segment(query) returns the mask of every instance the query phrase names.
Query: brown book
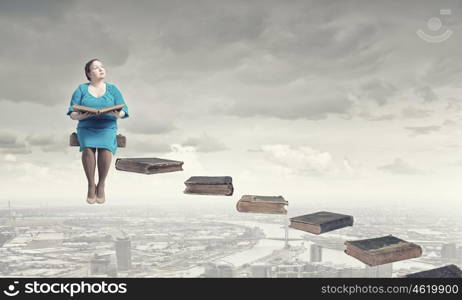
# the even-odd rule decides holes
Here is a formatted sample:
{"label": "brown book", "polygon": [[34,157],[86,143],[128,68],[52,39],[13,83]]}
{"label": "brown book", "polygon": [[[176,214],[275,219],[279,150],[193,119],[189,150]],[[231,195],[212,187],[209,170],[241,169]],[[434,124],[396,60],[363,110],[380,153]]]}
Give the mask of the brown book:
{"label": "brown book", "polygon": [[[117,142],[117,146],[122,148],[125,147],[126,147],[126,137],[120,134],[119,133],[116,137]],[[70,146],[80,146],[80,145],[77,134],[74,131],[70,136]]]}
{"label": "brown book", "polygon": [[193,176],[184,182],[187,188],[184,191],[185,194],[214,195],[220,195],[231,196],[234,189],[232,183],[232,178],[229,176]]}
{"label": "brown book", "polygon": [[346,248],[345,253],[356,258],[369,266],[373,266],[385,264],[408,259],[420,257],[422,254],[422,248],[414,243],[408,242],[391,235],[382,237],[362,240],[350,241],[345,241]]}
{"label": "brown book", "polygon": [[115,163],[116,170],[147,174],[167,173],[168,172],[183,171],[182,167],[183,163],[182,161],[178,161],[158,158],[118,158]]}
{"label": "brown book", "polygon": [[406,275],[405,277],[410,278],[462,278],[462,270],[457,266],[453,264],[450,265],[419,272]]}
{"label": "brown book", "polygon": [[334,213],[323,211],[310,214],[304,215],[296,217],[290,218],[290,223],[289,227],[318,235],[322,233],[331,231],[353,225],[354,220],[352,216],[348,215]]}
{"label": "brown book", "polygon": [[100,108],[98,109],[90,107],[78,105],[73,105],[73,107],[74,111],[83,112],[88,112],[92,113],[97,114],[97,115],[106,113],[112,111],[120,111],[126,105],[122,104],[117,105],[108,107]]}
{"label": "brown book", "polygon": [[288,205],[288,201],[287,201],[281,196],[265,196],[247,195],[243,195],[236,205],[237,211],[242,212],[258,213],[275,214],[287,214],[287,211],[284,206]]}

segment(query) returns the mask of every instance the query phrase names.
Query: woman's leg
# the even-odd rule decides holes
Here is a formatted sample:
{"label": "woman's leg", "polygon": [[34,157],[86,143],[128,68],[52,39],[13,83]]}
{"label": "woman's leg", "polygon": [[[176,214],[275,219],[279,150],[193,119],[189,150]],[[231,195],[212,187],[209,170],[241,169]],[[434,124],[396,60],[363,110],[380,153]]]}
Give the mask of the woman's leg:
{"label": "woman's leg", "polygon": [[82,162],[87,179],[88,183],[88,192],[87,197],[90,198],[94,198],[96,195],[95,173],[96,163],[96,158],[95,151],[96,153],[96,148],[91,148],[87,147],[82,150]]}
{"label": "woman's leg", "polygon": [[110,166],[112,158],[112,153],[110,150],[102,148],[98,148],[98,159],[97,157],[98,170],[99,180],[97,186],[97,194],[99,198],[104,198],[105,194],[104,190],[105,182]]}

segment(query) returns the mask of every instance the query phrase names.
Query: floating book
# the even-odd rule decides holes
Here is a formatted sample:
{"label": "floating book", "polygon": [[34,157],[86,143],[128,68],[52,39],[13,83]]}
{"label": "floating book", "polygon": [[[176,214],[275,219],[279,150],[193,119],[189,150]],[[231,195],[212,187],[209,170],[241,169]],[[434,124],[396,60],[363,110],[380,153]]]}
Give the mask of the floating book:
{"label": "floating book", "polygon": [[237,202],[236,207],[239,212],[263,213],[272,214],[287,214],[287,210],[283,206],[288,205],[288,201],[287,201],[281,196],[265,196],[247,195],[243,195],[239,201]]}
{"label": "floating book", "polygon": [[103,114],[112,111],[119,111],[126,105],[122,104],[117,105],[108,107],[107,107],[96,109],[96,108],[78,105],[74,105],[72,106],[74,110],[74,111],[83,112],[88,112],[96,114]]}
{"label": "floating book", "polygon": [[356,258],[369,266],[375,266],[408,259],[420,257],[422,254],[422,248],[414,243],[408,242],[391,235],[381,237],[363,240],[349,241],[345,241],[346,248],[345,253]]}
{"label": "floating book", "polygon": [[334,213],[323,211],[310,214],[304,215],[296,217],[290,218],[290,223],[289,227],[300,230],[308,232],[315,234],[320,234],[326,232],[331,231],[353,225],[354,220],[352,216]]}
{"label": "floating book", "polygon": [[165,173],[169,172],[182,171],[183,161],[177,161],[165,159],[155,158],[118,158],[115,163],[116,170],[147,174]]}
{"label": "floating book", "polygon": [[[117,146],[120,147],[126,147],[126,137],[120,134],[119,133],[116,137],[117,141]],[[70,136],[70,146],[80,146],[80,144],[76,133],[74,131]]]}
{"label": "floating book", "polygon": [[411,278],[462,278],[462,271],[460,268],[453,264],[442,267],[428,270],[410,274],[409,274],[404,277]]}
{"label": "floating book", "polygon": [[220,195],[231,196],[234,189],[232,183],[232,178],[229,176],[193,176],[183,183],[187,186],[183,193],[189,194],[212,195]]}

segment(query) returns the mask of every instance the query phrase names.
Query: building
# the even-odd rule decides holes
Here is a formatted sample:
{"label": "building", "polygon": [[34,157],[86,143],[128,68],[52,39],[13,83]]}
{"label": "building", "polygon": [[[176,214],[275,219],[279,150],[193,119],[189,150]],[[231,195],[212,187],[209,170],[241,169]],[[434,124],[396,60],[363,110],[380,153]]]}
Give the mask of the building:
{"label": "building", "polygon": [[365,277],[368,278],[390,278],[392,277],[393,269],[393,264],[391,263],[387,263],[389,264],[385,264],[376,266],[371,266],[365,265]]}
{"label": "building", "polygon": [[94,254],[90,261],[90,271],[91,275],[108,275],[110,272],[110,256],[108,255],[104,255]]}
{"label": "building", "polygon": [[452,260],[453,259],[457,259],[457,247],[455,243],[446,243],[448,244],[443,244],[441,248],[441,257],[444,259],[448,259]]}
{"label": "building", "polygon": [[345,268],[343,269],[339,269],[338,272],[338,277],[341,278],[363,278],[365,275],[365,269],[361,268]]}
{"label": "building", "polygon": [[250,266],[250,277],[257,278],[267,278],[271,277],[271,266],[266,264],[255,264]]}
{"label": "building", "polygon": [[218,270],[215,264],[211,263],[208,263],[204,265],[204,272],[201,276],[201,277],[208,278],[217,278],[218,276]]}
{"label": "building", "polygon": [[129,237],[125,237],[121,238],[117,238],[115,241],[115,246],[117,265],[117,269],[120,271],[125,271],[130,269],[131,267],[131,242]]}
{"label": "building", "polygon": [[226,264],[219,264],[218,266],[217,264],[218,273],[218,277],[221,278],[233,278],[234,276],[234,270],[233,266]]}
{"label": "building", "polygon": [[322,260],[322,246],[316,244],[312,244],[310,248],[310,262],[321,262]]}
{"label": "building", "polygon": [[212,263],[208,263],[204,265],[205,272],[201,275],[201,277],[210,278],[233,278],[235,274],[235,271],[232,265],[221,263],[216,264]]}
{"label": "building", "polygon": [[302,277],[303,267],[303,265],[278,265],[277,267],[276,265],[275,277],[278,278],[298,278]]}
{"label": "building", "polygon": [[64,239],[64,234],[61,232],[40,232],[36,234],[35,234],[32,240],[28,243],[26,248],[30,249],[51,248],[56,248],[61,247]]}

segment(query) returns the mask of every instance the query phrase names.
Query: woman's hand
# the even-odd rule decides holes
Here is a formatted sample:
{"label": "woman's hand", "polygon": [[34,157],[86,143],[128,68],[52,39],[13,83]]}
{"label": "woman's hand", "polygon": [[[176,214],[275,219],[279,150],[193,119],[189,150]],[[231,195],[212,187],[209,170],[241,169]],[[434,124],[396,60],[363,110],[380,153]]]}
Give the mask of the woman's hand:
{"label": "woman's hand", "polygon": [[88,112],[83,112],[85,113],[80,113],[79,116],[79,120],[85,119],[94,115],[94,113]]}
{"label": "woman's hand", "polygon": [[119,111],[114,110],[109,113],[109,114],[117,118],[121,118],[124,114],[125,116],[125,112],[123,110]]}

